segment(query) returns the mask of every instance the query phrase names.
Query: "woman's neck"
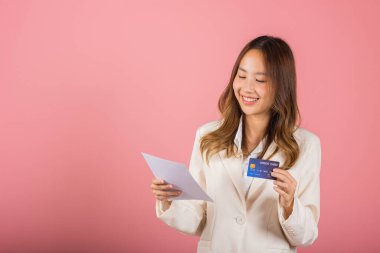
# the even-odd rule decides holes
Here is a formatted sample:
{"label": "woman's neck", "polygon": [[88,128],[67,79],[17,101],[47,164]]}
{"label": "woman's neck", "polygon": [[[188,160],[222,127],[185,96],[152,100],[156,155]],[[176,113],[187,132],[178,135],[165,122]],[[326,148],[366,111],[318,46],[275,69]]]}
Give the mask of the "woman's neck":
{"label": "woman's neck", "polygon": [[264,114],[260,114],[262,115],[244,115],[243,120],[244,118],[244,125],[245,125],[244,129],[244,133],[245,137],[248,141],[249,142],[258,142],[263,139],[266,133],[267,128],[269,124],[270,119],[270,115]]}
{"label": "woman's neck", "polygon": [[243,150],[244,159],[252,152],[264,137],[266,135],[266,131],[269,123],[270,117],[271,116],[260,116],[254,115],[248,116],[244,115],[243,119],[244,119],[243,135],[242,152]]}

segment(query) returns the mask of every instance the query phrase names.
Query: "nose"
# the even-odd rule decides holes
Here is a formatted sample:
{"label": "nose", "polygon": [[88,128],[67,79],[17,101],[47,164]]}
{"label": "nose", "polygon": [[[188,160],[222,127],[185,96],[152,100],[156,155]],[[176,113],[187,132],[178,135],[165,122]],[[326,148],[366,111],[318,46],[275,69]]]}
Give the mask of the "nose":
{"label": "nose", "polygon": [[244,90],[250,92],[248,91],[252,92],[255,91],[256,87],[257,84],[255,83],[254,79],[247,79],[243,86],[243,88]]}

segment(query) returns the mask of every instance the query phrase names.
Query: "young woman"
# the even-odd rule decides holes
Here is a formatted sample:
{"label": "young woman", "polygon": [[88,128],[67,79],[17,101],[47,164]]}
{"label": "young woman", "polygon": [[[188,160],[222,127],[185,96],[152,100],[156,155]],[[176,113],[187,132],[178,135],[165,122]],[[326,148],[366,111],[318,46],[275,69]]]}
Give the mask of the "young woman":
{"label": "young woman", "polygon": [[[153,179],[151,187],[156,199],[156,216],[170,226],[186,234],[199,235],[198,252],[228,252],[232,253],[259,252],[296,252],[297,246],[309,246],[318,238],[318,223],[320,215],[320,182],[321,150],[320,139],[315,133],[300,127],[297,122],[300,118],[296,97],[296,74],[294,57],[291,49],[285,41],[280,38],[271,36],[260,36],[249,42],[241,51],[233,68],[230,80],[219,100],[219,109],[223,118],[202,125],[197,130],[189,167],[190,172],[202,188],[215,202],[209,202],[198,200],[167,200],[180,195],[181,191],[170,191],[173,186],[160,179]],[[248,162],[250,157],[280,162],[280,167],[273,170],[272,175],[276,180],[247,177]]]}

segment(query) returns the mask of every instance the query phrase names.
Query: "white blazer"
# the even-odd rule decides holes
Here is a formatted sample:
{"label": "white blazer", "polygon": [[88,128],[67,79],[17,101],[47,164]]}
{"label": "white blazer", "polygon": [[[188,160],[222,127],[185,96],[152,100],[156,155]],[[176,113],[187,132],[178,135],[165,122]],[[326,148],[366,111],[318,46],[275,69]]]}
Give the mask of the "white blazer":
{"label": "white blazer", "polygon": [[[213,203],[199,200],[173,200],[169,209],[163,211],[161,201],[156,200],[155,208],[157,217],[168,225],[185,234],[200,236],[197,249],[197,253],[216,252],[220,253],[277,252],[296,252],[296,246],[309,246],[318,238],[318,223],[320,215],[320,185],[321,151],[320,139],[317,135],[303,128],[298,128],[294,135],[300,147],[300,156],[294,166],[287,171],[296,179],[297,185],[292,213],[286,221],[282,215],[283,209],[279,203],[279,195],[273,188],[273,181],[254,177],[246,199],[245,195],[242,174],[242,157],[225,158],[226,149],[210,157],[210,163],[208,167],[200,154],[200,138],[205,134],[217,128],[222,120],[216,120],[202,125],[197,130],[193,149],[188,170],[201,187],[214,201]],[[279,162],[282,167],[284,163],[284,154],[280,151],[270,159]],[[272,142],[264,157],[265,159],[274,149],[276,144]]]}

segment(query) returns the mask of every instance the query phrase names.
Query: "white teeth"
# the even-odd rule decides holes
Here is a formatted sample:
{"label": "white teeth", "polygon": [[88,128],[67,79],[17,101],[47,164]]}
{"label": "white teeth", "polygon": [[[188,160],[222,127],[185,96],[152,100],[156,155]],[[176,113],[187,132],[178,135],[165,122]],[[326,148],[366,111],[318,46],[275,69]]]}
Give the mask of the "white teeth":
{"label": "white teeth", "polygon": [[256,101],[260,98],[248,98],[243,96],[243,100],[251,102],[254,101]]}

